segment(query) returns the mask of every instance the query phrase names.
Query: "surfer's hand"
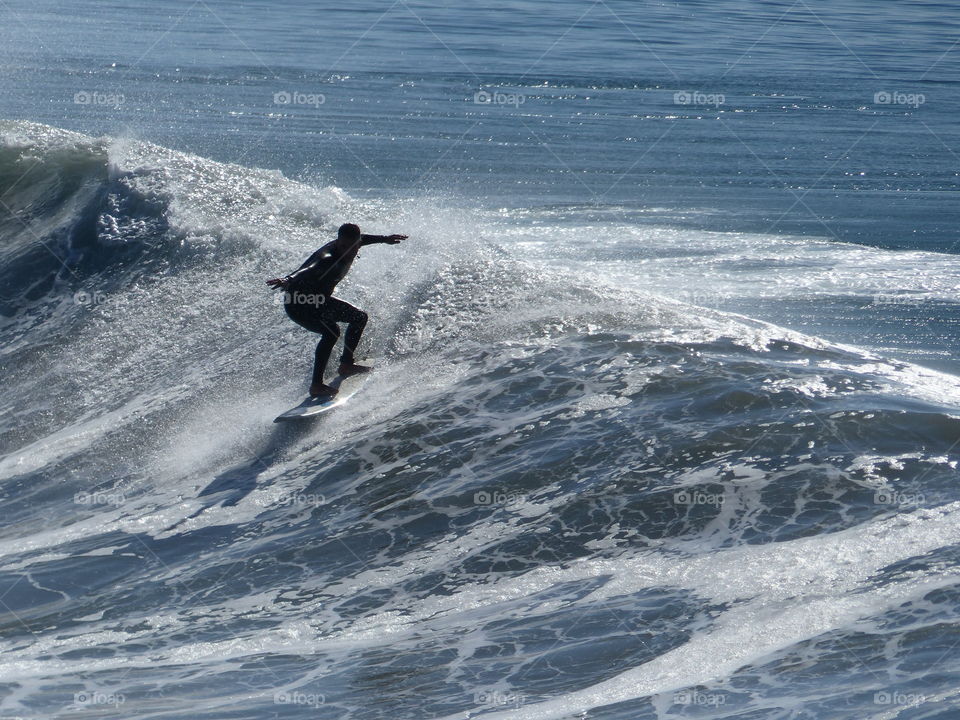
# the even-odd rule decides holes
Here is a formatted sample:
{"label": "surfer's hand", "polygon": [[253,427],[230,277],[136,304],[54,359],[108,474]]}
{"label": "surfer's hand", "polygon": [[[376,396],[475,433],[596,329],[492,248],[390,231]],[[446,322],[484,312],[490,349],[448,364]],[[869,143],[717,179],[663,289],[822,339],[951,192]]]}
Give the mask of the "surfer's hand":
{"label": "surfer's hand", "polygon": [[284,289],[287,287],[288,281],[286,278],[275,278],[266,281],[267,285],[274,289]]}
{"label": "surfer's hand", "polygon": [[408,235],[394,234],[386,237],[385,241],[389,244],[398,244],[399,242],[408,238]]}

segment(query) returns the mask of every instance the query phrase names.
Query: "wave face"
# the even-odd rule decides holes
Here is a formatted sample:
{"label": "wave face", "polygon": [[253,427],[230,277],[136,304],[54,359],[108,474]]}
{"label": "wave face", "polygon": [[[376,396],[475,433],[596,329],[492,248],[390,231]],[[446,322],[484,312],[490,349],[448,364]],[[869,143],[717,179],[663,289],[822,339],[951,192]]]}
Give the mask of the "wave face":
{"label": "wave face", "polygon": [[[546,237],[562,246],[572,226],[551,214],[465,212],[427,199],[357,200],[335,187],[306,186],[275,172],[219,163],[130,139],[92,138],[30,123],[7,123],[0,152],[3,397],[0,418],[0,487],[5,515],[0,531],[0,709],[5,716],[133,718],[398,717],[622,718],[719,717],[950,717],[956,702],[955,624],[960,507],[954,446],[960,430],[960,382],[953,376],[636,288],[624,278],[629,256],[551,264],[536,250]],[[349,404],[311,425],[288,427],[270,423],[304,391],[314,339],[288,321],[262,280],[291,270],[346,218],[372,232],[408,231],[408,243],[365,249],[341,291],[373,318],[363,344],[379,370]],[[772,239],[646,230],[662,242],[634,264],[670,262],[682,278],[685,253],[718,262],[722,246],[761,253]],[[851,248],[848,258],[833,257],[825,276],[865,257],[889,263],[892,253]]]}

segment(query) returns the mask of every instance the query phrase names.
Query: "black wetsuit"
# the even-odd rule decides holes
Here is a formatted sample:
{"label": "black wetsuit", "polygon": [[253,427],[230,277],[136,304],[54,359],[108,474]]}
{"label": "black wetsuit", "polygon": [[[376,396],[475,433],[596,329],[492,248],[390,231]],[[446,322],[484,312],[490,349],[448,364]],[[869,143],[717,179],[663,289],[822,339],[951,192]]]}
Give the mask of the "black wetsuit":
{"label": "black wetsuit", "polygon": [[[340,363],[349,364],[354,363],[354,354],[368,319],[366,313],[350,304],[331,296],[335,288],[348,272],[356,255],[356,251],[343,253],[336,249],[336,242],[330,242],[316,251],[303,263],[299,269],[287,277],[288,281],[284,298],[286,311],[289,317],[304,328],[322,335],[316,349],[313,376],[313,384],[322,384],[324,372],[332,350],[341,333],[337,324],[342,321],[348,324]],[[385,236],[361,235],[360,246],[389,242]]]}

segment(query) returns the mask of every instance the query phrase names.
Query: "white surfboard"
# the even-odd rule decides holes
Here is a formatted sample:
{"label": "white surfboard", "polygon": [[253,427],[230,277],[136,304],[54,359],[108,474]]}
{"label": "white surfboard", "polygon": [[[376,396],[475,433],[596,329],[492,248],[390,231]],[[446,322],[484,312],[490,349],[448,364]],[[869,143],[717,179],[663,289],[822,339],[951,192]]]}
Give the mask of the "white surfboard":
{"label": "white surfboard", "polygon": [[288,410],[275,418],[274,423],[313,417],[346,403],[352,396],[356,394],[369,376],[369,373],[365,373],[346,377],[338,375],[329,385],[339,391],[334,397],[309,397],[300,404]]}

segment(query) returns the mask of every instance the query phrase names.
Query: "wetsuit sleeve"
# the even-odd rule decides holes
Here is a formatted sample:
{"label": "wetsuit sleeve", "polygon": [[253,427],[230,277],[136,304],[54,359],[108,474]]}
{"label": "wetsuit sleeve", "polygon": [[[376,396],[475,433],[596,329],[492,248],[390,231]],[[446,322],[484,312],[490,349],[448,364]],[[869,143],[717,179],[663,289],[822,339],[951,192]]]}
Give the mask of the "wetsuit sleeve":
{"label": "wetsuit sleeve", "polygon": [[390,242],[388,240],[388,236],[377,235],[361,234],[361,241],[360,245],[363,246],[374,244]]}

